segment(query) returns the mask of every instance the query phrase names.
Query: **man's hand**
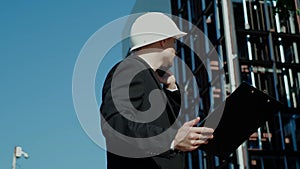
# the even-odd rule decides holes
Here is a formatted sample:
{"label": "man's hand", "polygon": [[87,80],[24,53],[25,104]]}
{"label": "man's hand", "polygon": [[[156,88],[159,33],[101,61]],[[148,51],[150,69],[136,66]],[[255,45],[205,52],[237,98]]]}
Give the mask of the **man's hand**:
{"label": "man's hand", "polygon": [[179,129],[175,137],[174,142],[174,148],[181,151],[191,151],[196,149],[202,144],[207,144],[209,140],[213,138],[213,134],[214,130],[212,128],[202,127],[194,127],[200,120],[199,116],[198,118],[195,119],[187,122],[180,128]]}
{"label": "man's hand", "polygon": [[156,75],[159,81],[165,85],[167,89],[172,90],[173,90],[177,89],[175,76],[173,74],[171,71],[167,70],[165,74],[163,76],[159,76],[159,75],[156,71]]}

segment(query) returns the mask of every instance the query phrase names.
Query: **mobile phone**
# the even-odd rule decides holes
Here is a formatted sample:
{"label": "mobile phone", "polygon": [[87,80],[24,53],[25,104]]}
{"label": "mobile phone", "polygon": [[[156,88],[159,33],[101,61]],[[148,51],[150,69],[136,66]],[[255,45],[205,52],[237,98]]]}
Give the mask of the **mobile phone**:
{"label": "mobile phone", "polygon": [[169,68],[164,66],[161,66],[160,68],[156,70],[159,76],[162,77],[163,77]]}
{"label": "mobile phone", "polygon": [[159,76],[162,77],[163,77],[163,76],[166,72],[166,71],[159,69],[156,70]]}

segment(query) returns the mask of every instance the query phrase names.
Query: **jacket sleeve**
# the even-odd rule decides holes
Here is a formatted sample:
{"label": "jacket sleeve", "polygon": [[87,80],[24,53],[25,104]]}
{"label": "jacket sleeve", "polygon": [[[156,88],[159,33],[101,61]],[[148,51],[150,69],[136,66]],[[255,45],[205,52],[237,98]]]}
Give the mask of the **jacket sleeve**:
{"label": "jacket sleeve", "polygon": [[[171,104],[173,112],[174,112],[175,117],[178,117],[181,107],[181,97],[180,88],[178,87],[178,90],[174,91],[171,91],[167,89],[164,86],[164,92],[165,92],[169,102]],[[178,86],[178,84],[176,85]]]}

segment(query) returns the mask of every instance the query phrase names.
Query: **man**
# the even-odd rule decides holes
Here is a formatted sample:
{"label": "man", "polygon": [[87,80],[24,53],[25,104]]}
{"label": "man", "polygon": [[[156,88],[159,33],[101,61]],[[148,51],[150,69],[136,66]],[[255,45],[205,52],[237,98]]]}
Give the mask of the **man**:
{"label": "man", "polygon": [[175,76],[169,69],[172,67],[175,54],[174,44],[177,39],[185,35],[168,16],[158,12],[148,12],[137,18],[131,27],[130,36],[132,44],[131,53],[128,57],[114,66],[108,74],[103,87],[102,98],[102,103],[100,109],[102,119],[101,123],[102,127],[102,131],[106,139],[107,151],[107,169],[114,169],[120,168],[131,169],[156,169],[160,168],[181,169],[185,168],[185,153],[196,149],[202,144],[206,144],[209,139],[213,138],[213,129],[204,127],[195,127],[201,118],[196,118],[190,121],[181,123],[177,121],[180,114],[181,98],[180,87],[176,82]]}

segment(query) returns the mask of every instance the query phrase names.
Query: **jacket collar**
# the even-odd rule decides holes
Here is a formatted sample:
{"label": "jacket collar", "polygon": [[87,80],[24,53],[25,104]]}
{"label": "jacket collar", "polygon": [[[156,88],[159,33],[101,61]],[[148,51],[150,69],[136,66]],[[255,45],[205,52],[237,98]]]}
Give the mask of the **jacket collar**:
{"label": "jacket collar", "polygon": [[138,56],[134,54],[130,55],[129,57],[138,61],[142,63],[149,71],[151,75],[155,81],[157,85],[161,90],[162,88],[161,84],[156,76],[156,73],[155,72],[151,67],[145,60]]}

